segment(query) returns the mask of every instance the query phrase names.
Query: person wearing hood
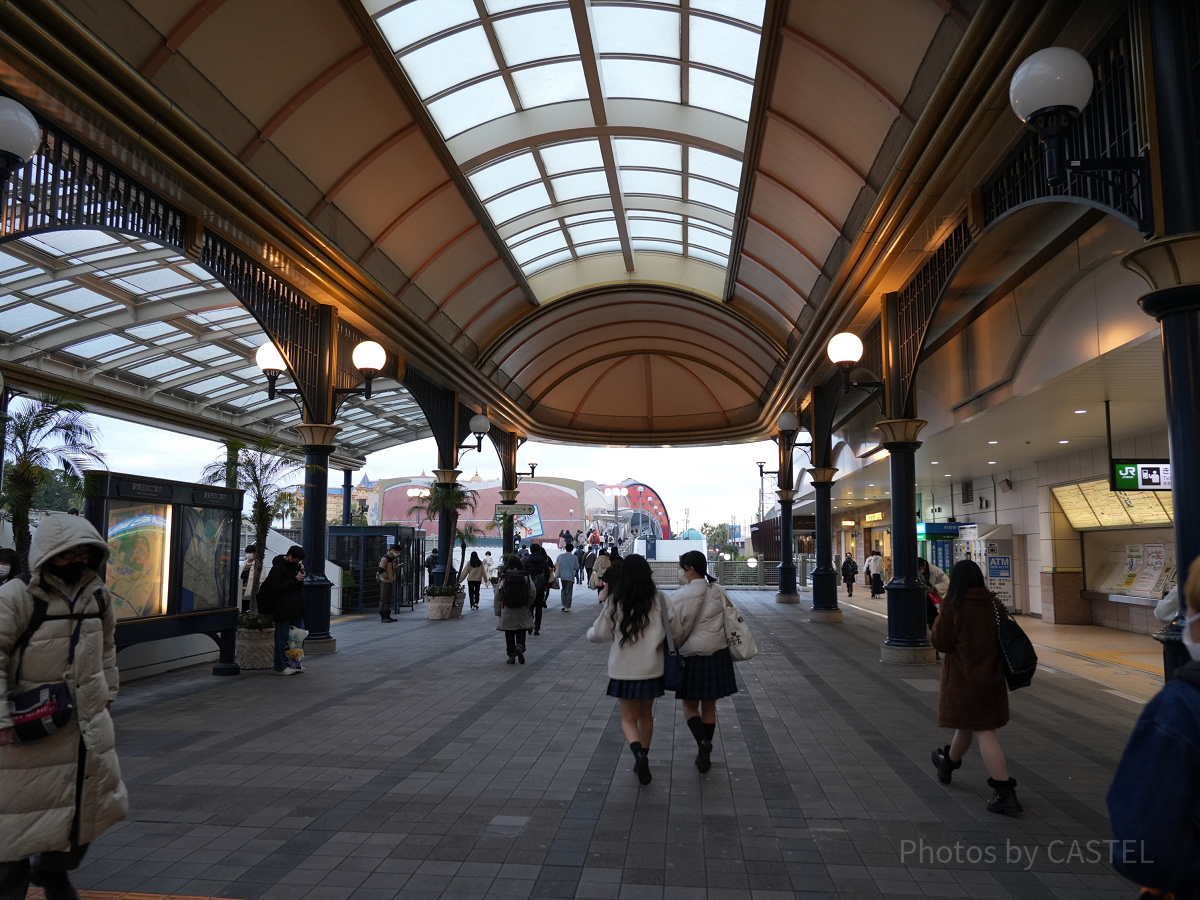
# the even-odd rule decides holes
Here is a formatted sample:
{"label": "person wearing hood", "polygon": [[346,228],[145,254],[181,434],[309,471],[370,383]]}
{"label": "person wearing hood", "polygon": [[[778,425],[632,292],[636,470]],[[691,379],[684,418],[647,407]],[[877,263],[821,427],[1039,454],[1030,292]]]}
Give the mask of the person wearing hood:
{"label": "person wearing hood", "polygon": [[[0,846],[0,899],[23,899],[30,883],[42,887],[48,900],[77,900],[67,873],[80,865],[89,844],[128,814],[128,796],[119,769],[110,709],[118,693],[114,611],[111,597],[98,573],[110,549],[86,518],[51,515],[36,530],[31,541],[29,582],[17,577],[0,587],[0,697],[65,680],[74,704],[74,714],[64,726],[35,743],[17,743],[8,703],[0,703]],[[19,650],[16,646],[29,627],[39,603],[44,601],[46,617]]]}
{"label": "person wearing hood", "polygon": [[303,565],[305,554],[303,547],[293,544],[284,555],[278,555],[273,559],[271,569],[265,580],[265,586],[271,598],[273,620],[275,625],[274,642],[274,671],[276,675],[292,675],[304,670],[288,667],[286,656],[287,643],[291,627],[301,627],[304,611],[301,586],[306,576]]}
{"label": "person wearing hood", "polygon": [[1157,890],[1156,896],[1172,895],[1181,900],[1200,897],[1200,558],[1192,561],[1181,595],[1186,599],[1187,615],[1181,640],[1190,660],[1175,670],[1175,675],[1143,709],[1119,762],[1106,799],[1113,835],[1110,862],[1118,872],[1140,885]]}

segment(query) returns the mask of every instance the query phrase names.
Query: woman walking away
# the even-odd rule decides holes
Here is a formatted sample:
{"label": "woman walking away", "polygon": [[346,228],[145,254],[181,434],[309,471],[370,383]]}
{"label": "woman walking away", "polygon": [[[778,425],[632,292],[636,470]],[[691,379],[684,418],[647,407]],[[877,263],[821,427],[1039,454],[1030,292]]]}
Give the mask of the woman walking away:
{"label": "woman walking away", "polygon": [[611,642],[608,660],[609,683],[607,694],[619,700],[623,733],[635,758],[635,768],[640,784],[647,785],[652,779],[647,757],[653,733],[653,700],[663,695],[664,656],[663,647],[665,639],[664,611],[676,643],[681,637],[678,619],[670,602],[654,583],[649,563],[641,555],[631,555],[624,559],[615,585],[610,586],[609,600],[587,633],[587,640],[598,643]]}
{"label": "woman walking away", "polygon": [[467,583],[469,595],[470,609],[478,609],[480,604],[481,584],[487,573],[487,568],[476,552],[472,551],[467,565],[464,569],[463,576]]}
{"label": "woman walking away", "polygon": [[846,587],[848,597],[852,596],[853,588],[858,570],[857,564],[850,553],[847,553],[841,568],[842,579]]}
{"label": "woman walking away", "polygon": [[592,569],[592,573],[589,578],[589,587],[599,592],[604,582],[604,574],[611,564],[611,560],[606,550],[600,550],[595,561]]}
{"label": "woman walking away", "polygon": [[540,634],[543,610],[547,608],[547,600],[550,588],[551,571],[553,566],[542,544],[534,544],[530,549],[530,554],[525,563],[526,571],[534,583],[536,593],[532,607],[532,621],[529,634]]}
{"label": "woman walking away", "polygon": [[1005,759],[995,732],[1009,722],[1008,690],[999,645],[996,620],[997,600],[987,588],[982,571],[974,561],[964,560],[955,564],[950,573],[949,586],[931,635],[933,646],[947,657],[941,671],[938,710],[938,726],[956,729],[951,743],[933,751],[932,758],[940,783],[948,784],[974,739],[978,738],[981,756],[989,773],[988,783],[995,791],[987,806],[988,811],[1005,815],[1016,815],[1023,811],[1015,793],[1016,781],[1009,777]]}
{"label": "woman walking away", "polygon": [[694,762],[702,774],[711,768],[712,743],[716,728],[716,700],[738,692],[733,664],[724,630],[725,590],[708,576],[706,555],[698,551],[690,551],[679,558],[681,588],[673,593],[670,599],[680,623],[681,634],[678,652],[685,660],[682,683],[674,696],[682,701],[685,720],[698,745],[698,754]]}
{"label": "woman walking away", "polygon": [[533,627],[533,618],[529,608],[536,598],[536,589],[519,558],[514,555],[509,557],[500,573],[499,584],[495,593],[494,606],[495,615],[500,618],[496,629],[505,632],[507,663],[511,665],[516,661],[525,665],[525,642],[527,630]]}

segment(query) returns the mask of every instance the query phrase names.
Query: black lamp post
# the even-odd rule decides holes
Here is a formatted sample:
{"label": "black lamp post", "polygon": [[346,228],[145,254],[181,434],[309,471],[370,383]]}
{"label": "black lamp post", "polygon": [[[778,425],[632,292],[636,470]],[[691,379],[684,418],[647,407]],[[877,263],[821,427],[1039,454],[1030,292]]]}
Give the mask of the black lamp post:
{"label": "black lamp post", "polygon": [[[502,524],[502,551],[505,559],[515,551],[514,528],[514,516],[504,514]],[[529,472],[514,471],[515,483],[518,487],[522,478],[534,478],[536,469],[539,464],[535,449],[531,449],[526,455]],[[512,490],[501,490],[502,505],[510,506],[515,504],[519,492],[516,488]],[[523,438],[520,444],[524,444]]]}

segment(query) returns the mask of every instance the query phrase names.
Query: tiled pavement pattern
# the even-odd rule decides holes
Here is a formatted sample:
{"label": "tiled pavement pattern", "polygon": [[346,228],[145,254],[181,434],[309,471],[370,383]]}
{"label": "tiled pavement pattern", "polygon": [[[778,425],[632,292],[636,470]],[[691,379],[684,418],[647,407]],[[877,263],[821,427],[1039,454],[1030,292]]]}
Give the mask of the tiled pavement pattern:
{"label": "tiled pavement pattern", "polygon": [[742,692],[720,704],[713,770],[701,777],[691,763],[696,748],[674,701],[660,700],[651,757],[654,783],[640,789],[619,730],[615,701],[604,696],[606,648],[583,640],[595,605],[586,591],[569,615],[548,609],[542,635],[529,638],[528,665],[507,666],[489,602],[457,621],[427,622],[420,607],[389,626],[367,617],[337,625],[338,654],[309,658],[305,675],[281,680],[266,673],[216,679],[203,667],[132,683],[115,706],[119,753],[133,803],[130,819],[98,840],[75,880],[80,889],[271,900],[388,900],[413,897],[748,898],[818,897],[1127,898],[1136,892],[1083,844],[1108,838],[1103,794],[1140,706],[1067,674],[1044,675],[1013,697],[1013,722],[1000,733],[1027,813],[1016,821],[986,813],[986,777],[977,754],[970,755],[948,789],[935,781],[928,755],[949,736],[936,728],[936,668],[884,668],[876,660],[884,622],[851,610],[842,625],[811,625],[802,606],[776,606],[770,593],[734,594],[756,632],[760,654],[737,668]]}

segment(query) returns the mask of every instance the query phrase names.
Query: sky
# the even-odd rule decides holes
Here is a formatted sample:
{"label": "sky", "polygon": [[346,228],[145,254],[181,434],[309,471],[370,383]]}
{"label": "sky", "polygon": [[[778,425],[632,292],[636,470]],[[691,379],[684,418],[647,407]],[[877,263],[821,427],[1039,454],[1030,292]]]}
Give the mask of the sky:
{"label": "sky", "polygon": [[[620,448],[550,444],[530,441],[518,454],[518,465],[526,470],[531,450],[540,455],[537,476],[590,480],[601,484],[633,479],[653,487],[665,501],[674,532],[708,523],[728,522],[733,518],[743,525],[756,518],[760,483],[756,462],[761,459],[774,469],[777,451],[773,442],[690,448]],[[195,482],[206,464],[224,457],[222,444],[94,414],[98,445],[110,471]],[[373,479],[432,473],[436,465],[436,446],[431,438],[370,454],[365,471]],[[482,453],[464,452],[460,458],[461,481],[472,477],[477,469],[485,481],[500,478],[499,462],[487,439]],[[330,472],[330,484],[341,484],[341,471]],[[772,492],[765,501],[768,508],[775,502]],[[354,474],[355,483],[363,476],[360,470]]]}

